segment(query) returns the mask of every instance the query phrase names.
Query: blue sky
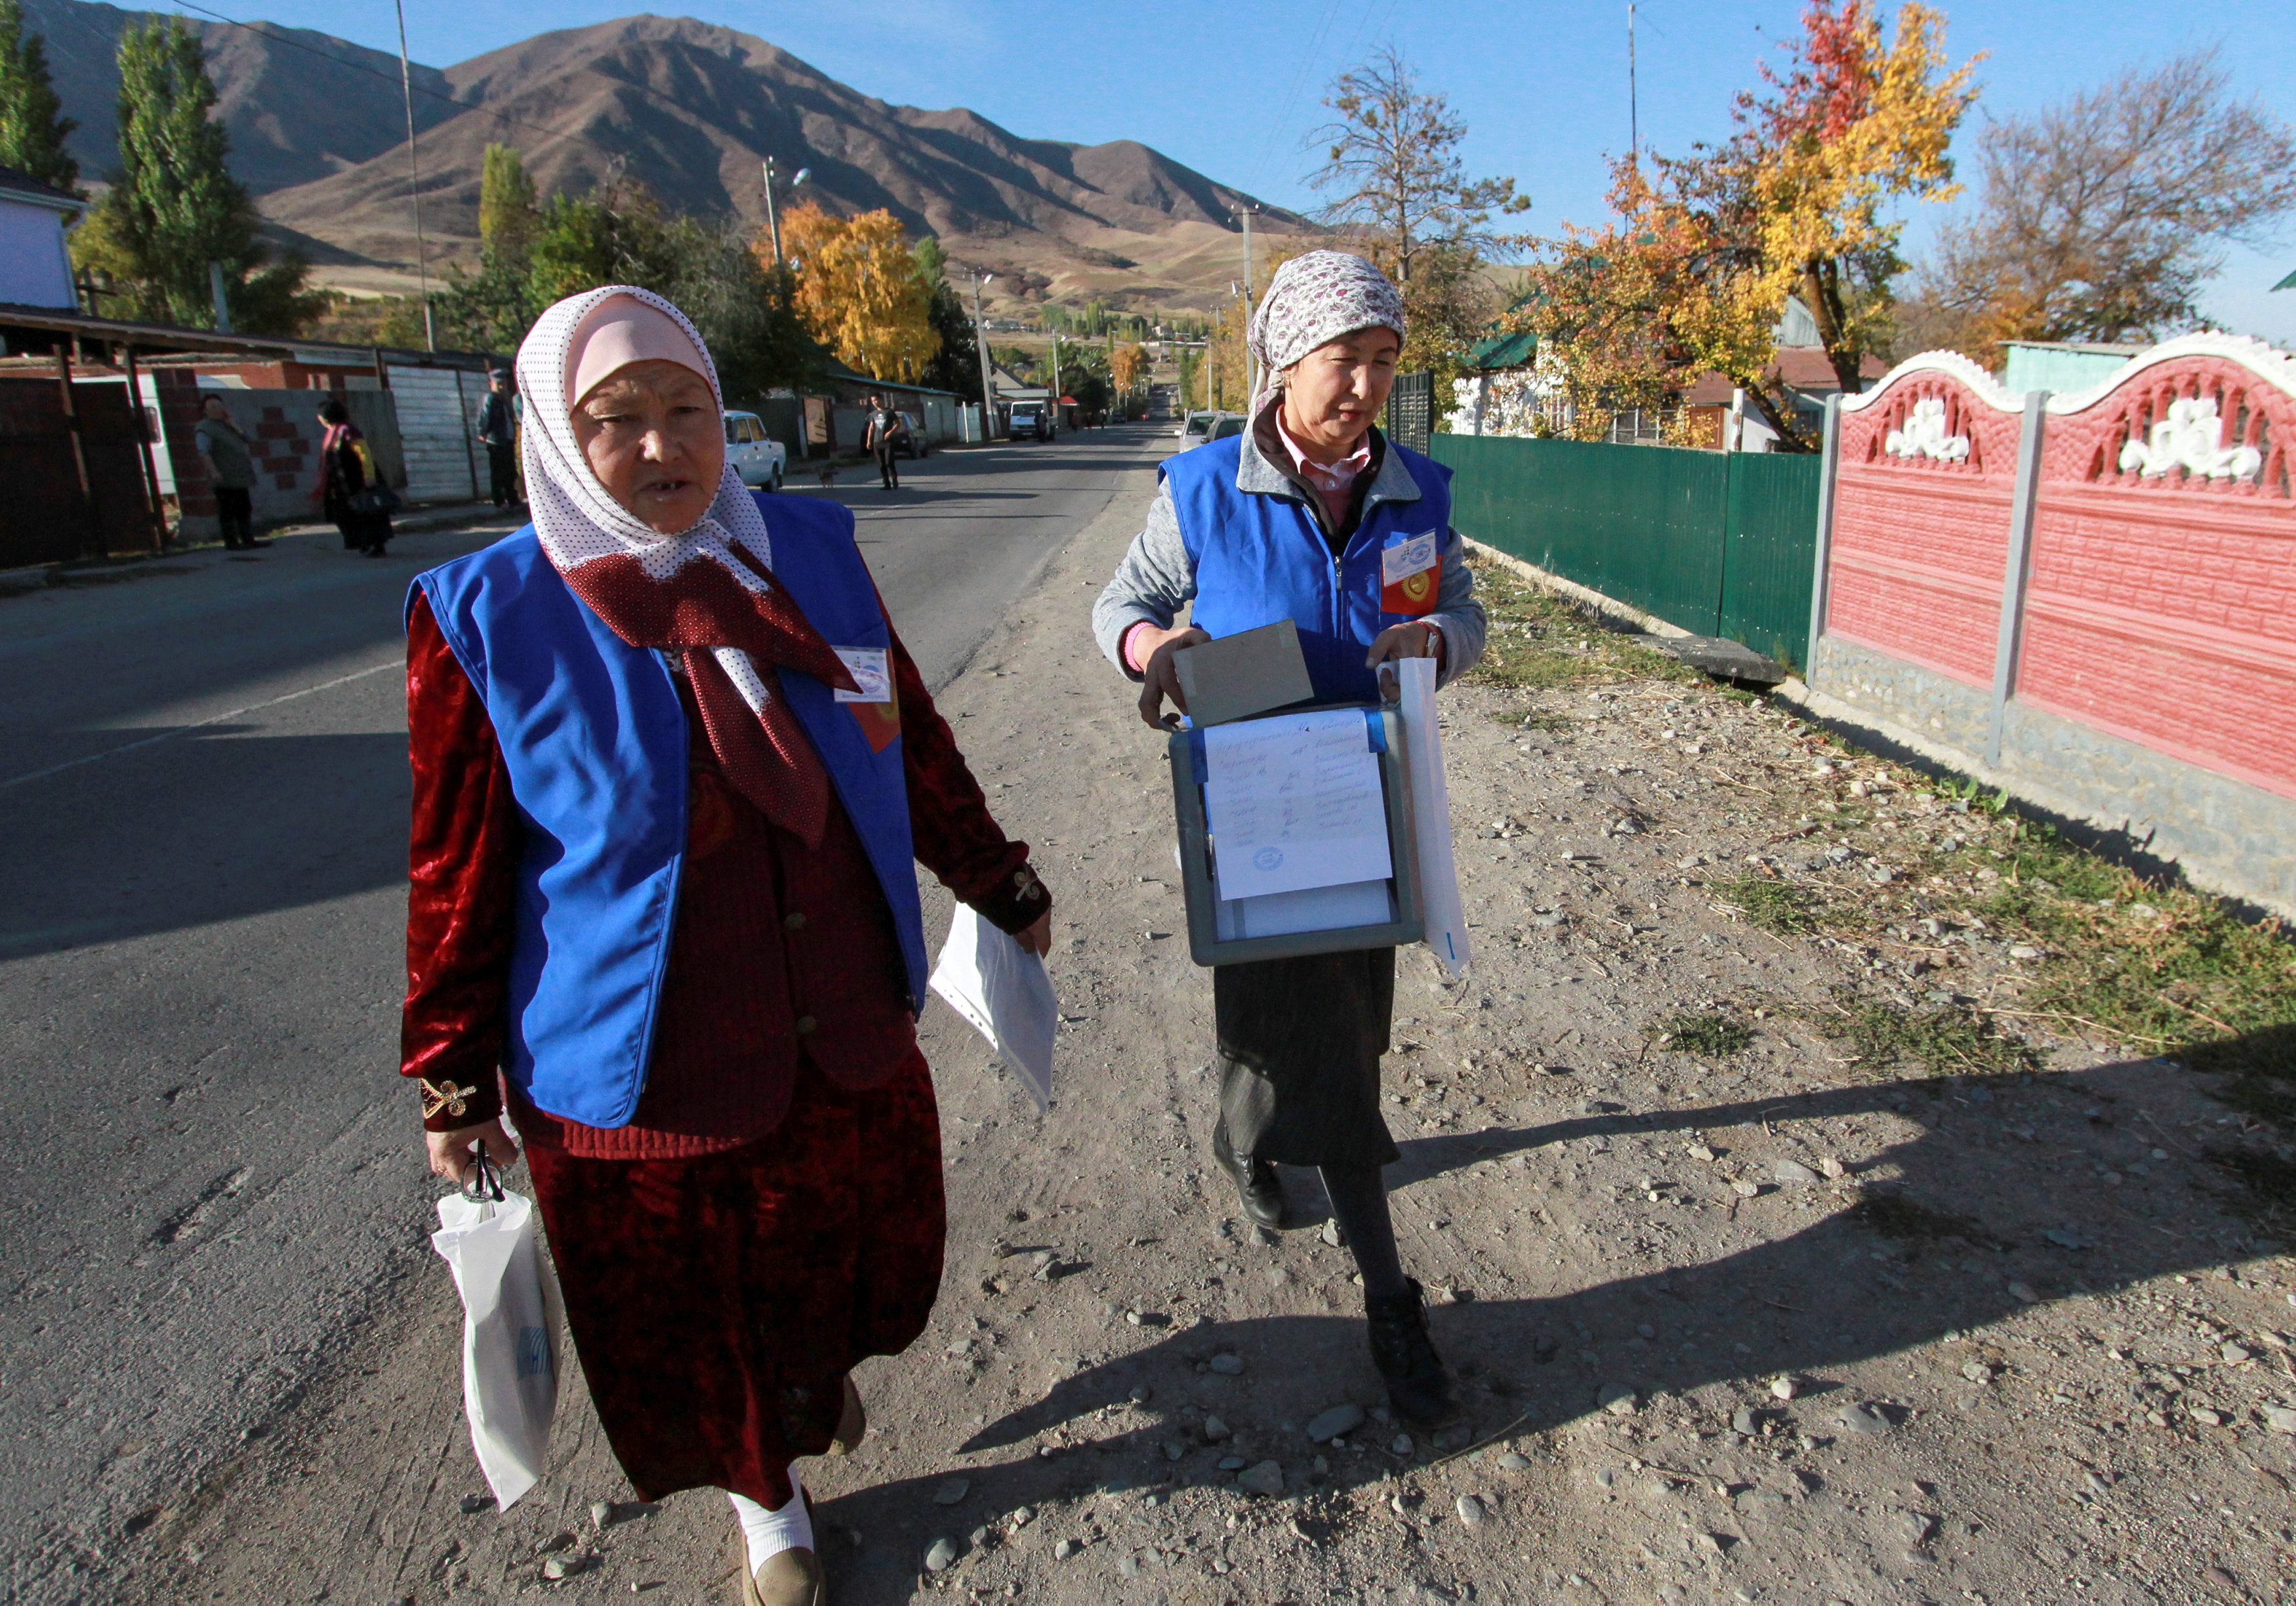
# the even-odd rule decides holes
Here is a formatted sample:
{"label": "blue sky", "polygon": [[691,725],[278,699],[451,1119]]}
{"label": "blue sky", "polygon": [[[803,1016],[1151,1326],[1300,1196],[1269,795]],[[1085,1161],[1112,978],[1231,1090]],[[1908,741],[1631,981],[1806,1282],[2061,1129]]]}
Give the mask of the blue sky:
{"label": "blue sky", "polygon": [[[867,94],[923,107],[968,106],[1020,135],[1091,143],[1132,137],[1271,202],[1305,209],[1315,201],[1301,177],[1314,164],[1305,143],[1329,79],[1378,43],[1393,42],[1469,122],[1468,160],[1478,173],[1513,175],[1535,201],[1527,221],[1537,233],[1600,217],[1609,159],[1628,144],[1625,5],[1503,4],[1496,0],[1262,0],[1250,5],[1201,0],[1053,5],[993,0],[877,0],[830,6],[693,0],[682,11],[767,38]],[[1981,53],[1980,111],[2026,111],[2184,51],[2219,45],[2238,91],[2296,120],[2296,37],[2286,0],[2239,0],[2172,8],[2153,0],[1996,0],[1946,7],[1953,61]],[[1755,83],[1755,62],[1798,30],[1800,5],[1783,0],[1646,0],[1637,5],[1637,95],[1644,146],[1673,152],[1726,133],[1732,94]],[[410,47],[414,59],[444,67],[553,27],[577,27],[630,13],[613,0],[406,0]],[[2231,252],[2202,308],[2222,326],[2296,345],[2296,291],[2267,293],[2296,263],[2296,224],[2271,250]],[[221,0],[215,11],[309,27],[395,50],[395,18],[388,0]],[[1920,206],[1908,212],[1910,254],[1917,256],[1943,209]]]}

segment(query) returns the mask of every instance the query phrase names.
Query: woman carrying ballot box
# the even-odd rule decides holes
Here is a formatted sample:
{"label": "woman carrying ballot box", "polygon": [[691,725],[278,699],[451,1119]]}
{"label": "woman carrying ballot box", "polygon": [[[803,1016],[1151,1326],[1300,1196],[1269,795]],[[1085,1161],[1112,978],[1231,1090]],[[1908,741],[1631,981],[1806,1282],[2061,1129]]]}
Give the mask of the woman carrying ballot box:
{"label": "woman carrying ballot box", "polygon": [[[1250,430],[1169,458],[1146,523],[1094,610],[1095,632],[1109,658],[1140,684],[1142,717],[1160,731],[1177,724],[1163,702],[1186,709],[1172,655],[1196,643],[1289,619],[1294,621],[1317,702],[1379,701],[1381,664],[1431,656],[1446,682],[1480,658],[1486,622],[1449,516],[1448,470],[1387,439],[1374,426],[1391,385],[1406,326],[1400,295],[1371,263],[1328,250],[1296,258],[1279,267],[1248,332],[1264,392],[1252,399]],[[1277,1163],[1316,1168],[1363,1277],[1372,1356],[1398,1412],[1419,1424],[1439,1422],[1456,1412],[1451,1381],[1428,1332],[1422,1288],[1401,1271],[1381,1170],[1400,1157],[1380,1112],[1379,1074],[1392,1018],[1395,954],[1392,947],[1214,966],[1215,1028],[1223,1076],[1213,1154],[1238,1187],[1246,1216],[1272,1229],[1286,1217]]]}
{"label": "woman carrying ballot box", "polygon": [[794,1458],[854,1447],[865,1429],[854,1365],[906,1348],[926,1323],[941,1276],[945,1209],[935,1091],[913,1030],[927,974],[914,860],[1036,954],[1048,947],[1050,897],[996,822],[887,617],[855,544],[853,514],[835,502],[751,494],[726,460],[717,375],[697,332],[670,304],[640,289],[611,286],[565,299],[541,315],[517,357],[532,526],[419,577],[406,603],[414,806],[402,1070],[420,1082],[430,1169],[461,1182],[480,1143],[498,1166],[515,1159],[504,1101],[523,1140],[575,1346],[604,1433],[641,1500],[703,1486],[728,1490],[747,1545],[744,1599],[774,1606],[816,1606],[825,1596]]}

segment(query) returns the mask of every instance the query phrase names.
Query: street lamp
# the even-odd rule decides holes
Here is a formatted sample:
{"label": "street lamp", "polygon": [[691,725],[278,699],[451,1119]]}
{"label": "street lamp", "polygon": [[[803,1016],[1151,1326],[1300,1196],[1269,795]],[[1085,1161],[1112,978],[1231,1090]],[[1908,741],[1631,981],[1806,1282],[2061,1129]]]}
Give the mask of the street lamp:
{"label": "street lamp", "polygon": [[[774,192],[775,173],[775,160],[769,156],[763,160],[765,201],[776,267],[785,265]],[[808,179],[810,168],[801,168],[789,181],[788,187],[792,191]]]}
{"label": "street lamp", "polygon": [[1244,274],[1242,291],[1247,365],[1247,399],[1256,389],[1256,358],[1251,355],[1249,332],[1251,315],[1250,292],[1253,270],[1252,263],[1251,223],[1253,216],[1260,210],[1259,204],[1253,201],[1237,210],[1242,221]]}
{"label": "street lamp", "polygon": [[994,274],[972,270],[977,355],[981,380],[983,402],[982,440],[989,439],[995,425],[992,373],[986,340],[981,302],[981,289],[994,280]]}

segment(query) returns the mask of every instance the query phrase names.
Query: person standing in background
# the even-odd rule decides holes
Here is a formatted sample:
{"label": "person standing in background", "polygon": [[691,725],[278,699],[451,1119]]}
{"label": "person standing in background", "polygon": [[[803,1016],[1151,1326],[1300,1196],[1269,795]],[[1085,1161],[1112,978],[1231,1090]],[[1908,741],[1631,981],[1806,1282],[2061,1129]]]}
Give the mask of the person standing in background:
{"label": "person standing in background", "polygon": [[507,508],[518,500],[516,473],[517,422],[511,395],[510,375],[506,370],[497,369],[489,372],[489,389],[483,401],[477,436],[487,450],[490,479],[490,498],[495,508]]}
{"label": "person standing in background", "polygon": [[193,439],[196,451],[207,472],[217,504],[217,519],[226,548],[229,550],[252,549],[256,545],[251,527],[252,453],[246,438],[230,418],[224,399],[211,392],[201,400],[201,416],[195,428]]}

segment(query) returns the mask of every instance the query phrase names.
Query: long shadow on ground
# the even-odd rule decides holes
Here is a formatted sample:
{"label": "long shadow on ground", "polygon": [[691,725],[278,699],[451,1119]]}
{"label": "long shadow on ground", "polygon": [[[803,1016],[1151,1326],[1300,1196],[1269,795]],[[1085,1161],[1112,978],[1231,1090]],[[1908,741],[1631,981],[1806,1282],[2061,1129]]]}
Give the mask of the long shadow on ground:
{"label": "long shadow on ground", "polygon": [[[1827,1122],[1884,1112],[1917,1116],[1924,1131],[1858,1165],[1855,1193],[1784,1184],[1741,1208],[1783,1235],[1714,1261],[1674,1265],[1548,1298],[1472,1299],[1432,1313],[1438,1343],[1465,1381],[1472,1434],[1542,1432],[1595,1411],[1607,1386],[1675,1395],[1716,1384],[1744,1385],[1746,1400],[1811,1433],[1831,1435],[1846,1398],[1822,1383],[1788,1406],[1759,1387],[1778,1373],[1818,1374],[1978,1328],[2066,1292],[2103,1292],[2219,1261],[2248,1238],[2189,1182],[2133,1175],[2119,1188],[2103,1181],[2103,1161],[2143,1167],[2160,1135],[2145,1120],[2145,1090],[2173,1071],[2144,1061],[2046,1077],[1889,1082],[1640,1115],[1619,1112],[1407,1144],[1398,1187],[1493,1155],[1560,1147],[1559,1166],[1595,1144],[1666,1138],[1672,1162],[1652,1148],[1647,1174],[1662,1195],[1705,1167],[1680,1156],[1699,1136],[1750,1128],[1742,1146],[1715,1136],[1712,1146],[1766,1179],[1791,1145],[1764,1140],[1761,1122]],[[933,1519],[925,1479],[870,1487],[824,1504],[825,1519],[889,1540],[907,1571],[933,1533],[962,1533],[1019,1505],[1105,1490],[1225,1482],[1222,1454],[1283,1462],[1291,1493],[1305,1491],[1312,1446],[1301,1427],[1316,1412],[1344,1399],[1369,1407],[1383,1398],[1357,1320],[1334,1315],[1290,1315],[1199,1325],[1060,1381],[1041,1399],[990,1422],[961,1447],[996,1450],[1065,1427],[1069,1447],[974,1472],[966,1503]],[[1331,1456],[1330,1485],[1345,1489],[1409,1463],[1384,1448],[1390,1428]],[[1232,1444],[1204,1446],[1185,1407],[1218,1413],[1236,1430]],[[1149,1401],[1086,1427],[1083,1420],[1145,1384]],[[1662,1255],[1667,1207],[1654,1206],[1640,1248]],[[1244,1362],[1239,1378],[1199,1371],[1224,1351]]]}

